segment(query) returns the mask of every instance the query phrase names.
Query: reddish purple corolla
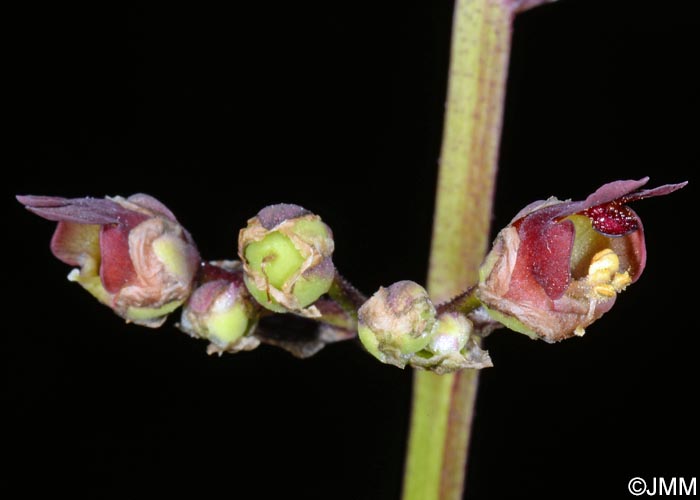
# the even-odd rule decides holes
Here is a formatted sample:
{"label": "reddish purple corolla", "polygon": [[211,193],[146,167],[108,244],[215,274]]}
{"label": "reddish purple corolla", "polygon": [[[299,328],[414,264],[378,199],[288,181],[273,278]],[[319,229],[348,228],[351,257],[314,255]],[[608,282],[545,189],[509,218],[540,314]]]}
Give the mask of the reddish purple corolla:
{"label": "reddish purple corolla", "polygon": [[18,201],[32,212],[44,218],[58,223],[51,242],[51,251],[60,260],[79,269],[75,269],[68,275],[69,281],[76,281],[95,297],[128,321],[151,327],[158,327],[164,322],[167,315],[182,304],[190,295],[200,262],[199,253],[190,235],[178,222],[170,210],[153,197],[143,194],[136,194],[127,198],[118,197],[101,199],[91,198],[70,199],[44,196],[17,196]]}
{"label": "reddish purple corolla", "polygon": [[587,327],[612,307],[619,292],[639,278],[645,267],[646,253],[642,223],[638,216],[627,204],[644,198],[665,195],[684,187],[686,183],[666,185],[652,189],[639,190],[647,183],[648,177],[637,181],[629,180],[606,183],[582,202],[561,201],[554,198],[529,204],[499,234],[481,269],[477,295],[492,317],[512,329],[551,342],[583,334]]}

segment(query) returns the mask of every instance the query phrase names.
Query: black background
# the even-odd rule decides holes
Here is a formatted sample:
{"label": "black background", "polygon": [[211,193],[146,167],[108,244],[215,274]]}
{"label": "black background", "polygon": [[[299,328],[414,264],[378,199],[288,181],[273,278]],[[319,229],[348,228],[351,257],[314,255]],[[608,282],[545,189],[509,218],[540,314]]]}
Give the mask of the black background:
{"label": "black background", "polygon": [[[399,497],[412,373],[379,364],[353,342],[332,346],[305,362],[270,347],[234,356],[207,357],[204,343],[188,338],[169,324],[156,332],[126,324],[65,279],[69,268],[51,257],[48,247],[53,225],[26,213],[10,196],[15,193],[96,196],[148,192],[167,204],[194,236],[205,258],[233,258],[238,229],[263,206],[275,202],[296,202],[322,215],[336,232],[336,266],[365,293],[400,279],[425,280],[448,58],[451,2],[351,2],[314,5],[256,3],[214,7],[35,6],[11,12],[7,67],[11,160],[5,163],[6,267],[3,348],[6,365],[3,440],[5,486],[92,494],[195,493],[200,497],[393,499]],[[695,192],[697,149],[699,23],[692,2],[565,1],[522,14],[516,21],[493,228],[501,227],[525,203],[551,195],[580,199],[605,181],[651,175],[653,185],[690,179],[691,185],[679,194],[634,205],[645,222],[649,263],[642,280],[621,296],[616,307],[581,339],[550,346],[513,333],[497,332],[486,343],[497,367],[483,371],[468,472],[468,498],[626,496],[628,479],[698,475],[698,411],[697,268]]]}

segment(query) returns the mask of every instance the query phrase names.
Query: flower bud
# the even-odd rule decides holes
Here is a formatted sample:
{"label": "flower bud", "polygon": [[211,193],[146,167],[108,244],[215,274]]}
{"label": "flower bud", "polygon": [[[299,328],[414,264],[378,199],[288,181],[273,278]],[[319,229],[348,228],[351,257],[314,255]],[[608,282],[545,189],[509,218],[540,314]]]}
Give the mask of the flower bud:
{"label": "flower bud", "polygon": [[449,312],[438,315],[437,325],[428,345],[421,351],[411,358],[410,363],[413,367],[429,370],[439,374],[454,372],[466,368],[475,368],[479,369],[493,366],[487,351],[481,349],[476,339],[472,322],[463,314],[459,312]]}
{"label": "flower bud", "polygon": [[440,316],[433,337],[426,348],[433,353],[442,355],[460,352],[466,345],[473,330],[473,326],[471,322],[465,315],[457,313],[448,313]]}
{"label": "flower bud", "polygon": [[477,295],[493,319],[516,331],[551,342],[583,334],[588,326],[613,307],[617,294],[640,277],[646,262],[646,251],[641,220],[626,204],[639,199],[668,194],[683,187],[685,183],[663,186],[653,189],[639,190],[649,179],[645,178],[638,181],[617,181],[604,185],[581,202],[560,201],[554,198],[534,203],[523,209],[497,237],[481,268]]}
{"label": "flower bud", "polygon": [[158,327],[164,322],[167,315],[182,304],[190,294],[194,277],[200,261],[199,255],[191,236],[178,222],[170,210],[157,200],[145,194],[136,194],[126,199],[119,197],[100,199],[89,198],[67,199],[58,197],[18,196],[18,201],[35,214],[58,223],[51,242],[52,253],[60,260],[70,265],[80,266],[69,274],[68,279],[76,282],[127,321],[151,327]]}
{"label": "flower bud", "polygon": [[239,261],[220,261],[207,263],[203,269],[201,282],[194,291],[183,308],[179,328],[194,337],[206,339],[211,342],[209,352],[235,352],[241,350],[250,350],[258,346],[260,341],[250,336],[256,327],[258,318],[258,308],[250,296],[243,282],[242,269]]}
{"label": "flower bud", "polygon": [[402,368],[410,361],[414,354],[422,350],[431,342],[436,326],[436,311],[424,288],[412,281],[400,281],[386,288],[382,287],[358,309],[358,331],[359,337],[367,351],[381,361]]}
{"label": "flower bud", "polygon": [[264,307],[276,312],[292,312],[316,318],[320,313],[311,305],[329,290],[335,276],[335,269],[331,259],[334,247],[332,231],[319,217],[296,205],[279,204],[266,207],[248,222],[248,226],[239,232],[238,253],[243,262],[245,283],[252,296]]}

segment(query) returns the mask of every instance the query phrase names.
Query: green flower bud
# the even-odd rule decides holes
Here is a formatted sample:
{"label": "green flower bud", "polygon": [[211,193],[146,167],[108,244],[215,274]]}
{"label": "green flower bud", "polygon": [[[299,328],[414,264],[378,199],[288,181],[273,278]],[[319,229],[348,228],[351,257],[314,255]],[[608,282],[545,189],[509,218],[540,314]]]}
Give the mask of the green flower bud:
{"label": "green flower bud", "polygon": [[457,313],[447,313],[439,317],[437,326],[433,337],[427,347],[430,352],[437,354],[450,354],[460,352],[466,345],[473,330],[473,326],[471,322],[465,315]]}
{"label": "green flower bud", "polygon": [[359,337],[366,349],[381,362],[390,364],[403,368],[409,363],[414,354],[422,350],[431,342],[436,326],[436,311],[424,288],[412,281],[400,281],[386,288],[381,288],[358,309],[359,326],[358,331]]}
{"label": "green flower bud", "polygon": [[245,284],[253,297],[264,307],[275,312],[292,312],[310,317],[317,317],[321,314],[312,304],[330,289],[335,276],[335,269],[331,259],[334,247],[333,237],[330,229],[319,217],[296,205],[279,204],[269,206],[260,211],[239,234],[238,251],[243,263]]}
{"label": "green flower bud", "polygon": [[434,333],[427,346],[410,359],[410,364],[414,367],[429,370],[439,374],[449,373],[466,368],[483,368],[492,366],[492,362],[487,352],[480,348],[473,333],[474,329],[472,322],[464,314],[457,312],[442,313],[438,318]]}
{"label": "green flower bud", "polygon": [[239,261],[222,261],[206,264],[201,273],[202,277],[201,281],[182,310],[180,329],[194,337],[210,340],[209,353],[236,352],[242,350],[251,350],[259,345],[259,340],[251,335],[256,328],[259,311],[243,283],[242,270]]}

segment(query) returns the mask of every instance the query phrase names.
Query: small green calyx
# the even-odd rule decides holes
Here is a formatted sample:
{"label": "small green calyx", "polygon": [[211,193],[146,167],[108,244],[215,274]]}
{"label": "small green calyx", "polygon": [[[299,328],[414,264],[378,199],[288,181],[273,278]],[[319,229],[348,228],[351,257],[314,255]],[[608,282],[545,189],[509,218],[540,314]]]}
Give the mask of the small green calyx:
{"label": "small green calyx", "polygon": [[501,312],[495,309],[492,309],[484,306],[484,309],[492,319],[500,323],[507,328],[515,332],[521,333],[535,340],[539,338],[538,334],[533,329],[529,328],[516,318]]}
{"label": "small green calyx", "polygon": [[171,302],[159,307],[129,307],[125,315],[126,322],[134,322],[143,326],[147,326],[151,323],[156,324],[158,327],[163,322],[166,316],[182,305],[183,301],[181,300]]}

